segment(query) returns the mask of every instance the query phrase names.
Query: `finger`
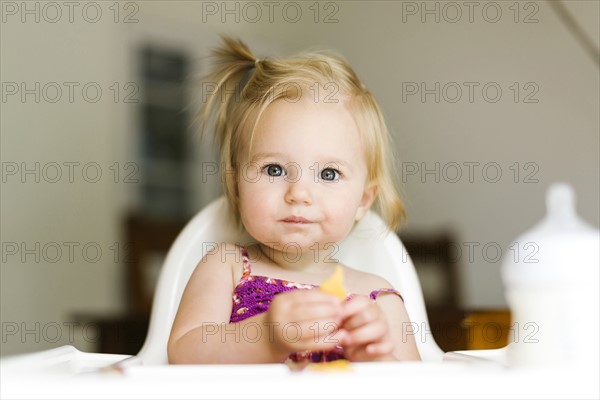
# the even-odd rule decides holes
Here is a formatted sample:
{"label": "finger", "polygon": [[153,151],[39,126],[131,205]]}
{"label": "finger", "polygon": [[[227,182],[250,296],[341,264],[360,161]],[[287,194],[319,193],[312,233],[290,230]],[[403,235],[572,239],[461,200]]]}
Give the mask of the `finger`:
{"label": "finger", "polygon": [[325,319],[318,320],[306,321],[299,323],[290,323],[282,327],[282,329],[286,329],[292,332],[296,332],[297,336],[303,338],[319,340],[330,337],[336,333],[339,329],[339,324]]}
{"label": "finger", "polygon": [[392,353],[394,349],[394,344],[390,341],[382,341],[375,343],[371,343],[365,346],[365,352],[372,356],[378,356],[387,355]]}
{"label": "finger", "polygon": [[346,333],[338,331],[334,331],[331,329],[315,329],[315,326],[310,326],[308,329],[304,326],[297,325],[292,329],[288,329],[283,335],[283,339],[291,346],[295,348],[299,351],[310,350],[312,351],[317,350],[332,349],[337,346],[342,346],[344,334]]}
{"label": "finger", "polygon": [[365,308],[369,307],[373,303],[368,297],[364,296],[356,296],[347,302],[343,303],[342,318],[346,318],[356,313]]}
{"label": "finger", "polygon": [[344,354],[347,359],[351,361],[363,361],[368,360],[368,355],[365,350],[366,346],[363,345],[361,346],[344,347]]}
{"label": "finger", "polygon": [[286,315],[289,320],[301,323],[306,322],[313,322],[316,320],[324,320],[340,325],[342,320],[342,312],[340,304],[320,303],[301,303],[295,305],[289,309]]}
{"label": "finger", "polygon": [[365,325],[354,330],[348,332],[349,334],[344,343],[351,345],[355,345],[364,344],[372,342],[378,342],[384,337],[387,332],[387,325],[380,321],[375,321],[375,322]]}
{"label": "finger", "polygon": [[393,352],[393,346],[388,345],[384,345],[380,346],[377,343],[377,348],[373,350],[373,344],[358,346],[350,348],[344,347],[344,354],[347,359],[351,361],[363,361],[386,360],[390,360],[394,359],[392,354]]}
{"label": "finger", "polygon": [[305,349],[310,349],[316,346],[320,348],[325,348],[329,349],[338,346],[342,347],[346,333],[341,331],[337,331],[331,332],[321,331],[317,332],[315,331],[310,335],[303,337],[301,342],[299,342],[301,347]]}
{"label": "finger", "polygon": [[[378,319],[380,314],[376,306],[373,304],[368,307],[362,309],[357,312],[349,317],[343,320],[343,327],[351,331],[370,323]],[[343,316],[343,310],[342,313]]]}

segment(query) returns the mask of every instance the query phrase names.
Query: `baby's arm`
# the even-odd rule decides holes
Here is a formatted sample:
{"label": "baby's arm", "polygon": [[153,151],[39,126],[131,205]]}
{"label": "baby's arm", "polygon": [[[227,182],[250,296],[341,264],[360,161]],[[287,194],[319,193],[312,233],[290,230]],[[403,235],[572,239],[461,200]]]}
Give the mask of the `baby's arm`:
{"label": "baby's arm", "polygon": [[[232,294],[234,287],[233,268],[242,268],[241,261],[234,253],[224,251],[225,246],[230,250],[232,245],[222,245],[198,264],[185,289],[171,332],[168,345],[169,363],[272,363],[284,361],[291,352],[309,349],[314,350],[327,350],[335,346],[330,337],[326,337],[330,332],[319,331],[319,337],[315,337],[314,322],[340,321],[341,307],[335,298],[315,290],[299,290],[280,294],[275,297],[268,312],[253,316],[235,324],[229,323],[232,306]],[[286,340],[284,328],[291,324],[298,327],[301,335],[297,337],[294,330],[290,330],[295,336],[293,341]]]}
{"label": "baby's arm", "polygon": [[241,332],[245,332],[246,325],[253,323],[263,326],[264,315],[258,315],[247,319],[234,326],[229,321],[232,308],[233,276],[233,268],[241,263],[238,256],[224,250],[231,249],[233,245],[222,245],[201,260],[190,278],[183,294],[171,332],[168,345],[168,357],[170,363],[224,363],[273,362],[282,355],[273,354],[267,340],[269,335],[261,335],[260,339],[253,343],[242,339]]}

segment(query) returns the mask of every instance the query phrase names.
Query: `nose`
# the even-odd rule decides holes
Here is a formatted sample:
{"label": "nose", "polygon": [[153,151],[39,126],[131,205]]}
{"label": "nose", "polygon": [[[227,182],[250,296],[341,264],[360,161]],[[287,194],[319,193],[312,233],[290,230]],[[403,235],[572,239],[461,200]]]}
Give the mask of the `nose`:
{"label": "nose", "polygon": [[300,178],[295,181],[288,183],[287,190],[285,194],[285,199],[286,203],[291,204],[298,204],[311,205],[313,201],[312,195],[309,187],[310,183],[303,178]]}

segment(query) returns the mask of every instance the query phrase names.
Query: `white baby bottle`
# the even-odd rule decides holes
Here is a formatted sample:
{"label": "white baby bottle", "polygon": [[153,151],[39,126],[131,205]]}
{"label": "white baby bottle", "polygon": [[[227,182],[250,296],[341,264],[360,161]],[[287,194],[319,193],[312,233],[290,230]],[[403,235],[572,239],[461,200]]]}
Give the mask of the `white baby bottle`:
{"label": "white baby bottle", "polygon": [[575,209],[575,196],[572,188],[566,184],[554,184],[548,189],[546,201],[547,214],[542,221],[513,241],[503,260],[502,269],[506,298],[511,310],[512,318],[507,357],[510,364],[517,366],[547,366],[570,363],[577,365],[598,364],[599,346],[599,297],[600,231],[578,218]]}

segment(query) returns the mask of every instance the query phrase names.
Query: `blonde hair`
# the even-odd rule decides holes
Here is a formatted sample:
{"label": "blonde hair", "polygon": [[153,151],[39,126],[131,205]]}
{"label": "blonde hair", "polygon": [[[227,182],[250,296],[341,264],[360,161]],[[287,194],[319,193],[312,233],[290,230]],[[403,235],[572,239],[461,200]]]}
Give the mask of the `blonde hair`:
{"label": "blonde hair", "polygon": [[364,145],[369,181],[376,182],[378,189],[374,205],[391,230],[396,230],[405,218],[404,206],[393,179],[393,158],[388,130],[377,102],[346,61],[338,55],[324,52],[302,53],[291,57],[258,59],[242,41],[223,36],[223,45],[212,52],[215,62],[212,72],[204,78],[203,89],[208,83],[212,89],[205,103],[196,116],[201,119],[200,131],[203,135],[210,125],[214,125],[214,134],[220,146],[221,174],[225,194],[233,210],[236,223],[241,227],[241,220],[238,203],[237,179],[239,175],[240,159],[245,145],[248,156],[253,142],[255,128],[264,110],[277,99],[290,99],[297,94],[297,88],[312,87],[316,84],[326,87],[332,84],[338,92],[348,98],[347,106],[354,117]]}

